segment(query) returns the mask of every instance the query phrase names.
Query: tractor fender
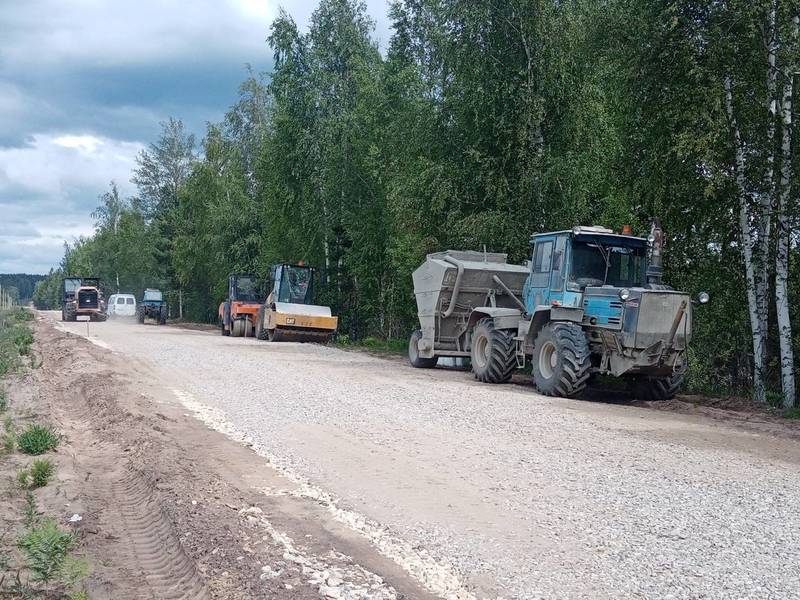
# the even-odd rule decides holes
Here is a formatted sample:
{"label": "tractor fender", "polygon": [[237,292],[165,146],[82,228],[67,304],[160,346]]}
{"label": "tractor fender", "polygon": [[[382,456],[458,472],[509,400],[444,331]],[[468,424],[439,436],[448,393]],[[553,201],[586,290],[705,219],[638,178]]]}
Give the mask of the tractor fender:
{"label": "tractor fender", "polygon": [[480,307],[473,309],[468,322],[468,329],[472,329],[479,320],[488,317],[493,318],[496,329],[510,329],[517,330],[522,319],[522,313],[519,309],[495,307]]}
{"label": "tractor fender", "polygon": [[539,332],[546,324],[552,321],[565,321],[579,323],[583,321],[584,312],[583,308],[541,305],[536,307],[530,320],[520,322],[518,337],[525,340],[526,347],[532,350],[533,344]]}

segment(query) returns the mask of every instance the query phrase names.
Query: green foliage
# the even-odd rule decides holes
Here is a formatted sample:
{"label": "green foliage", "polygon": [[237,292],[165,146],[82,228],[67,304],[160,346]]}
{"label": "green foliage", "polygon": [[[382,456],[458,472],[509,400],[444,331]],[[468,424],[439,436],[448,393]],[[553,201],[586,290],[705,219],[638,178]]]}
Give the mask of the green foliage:
{"label": "green foliage", "polygon": [[54,519],[47,517],[37,524],[32,525],[18,541],[18,546],[22,551],[25,557],[25,564],[31,571],[33,580],[47,583],[61,576],[64,572],[65,567],[69,566],[68,557],[70,552],[75,546],[77,541],[74,535],[70,532],[60,529]]}
{"label": "green foliage", "polygon": [[17,473],[17,482],[20,488],[27,490],[30,486],[31,482],[30,473],[28,469],[20,469]]}
{"label": "green foliage", "polygon": [[18,437],[17,441],[20,451],[27,454],[34,455],[39,455],[56,448],[60,444],[60,439],[57,433],[51,427],[37,424],[32,424],[27,427]]}
{"label": "green foliage", "polygon": [[30,468],[30,473],[31,481],[34,487],[42,487],[48,484],[55,472],[55,464],[48,459],[35,459]]}
{"label": "green foliage", "polygon": [[[660,217],[667,235],[666,282],[687,292],[709,291],[713,301],[695,311],[695,332],[687,386],[701,393],[746,394],[751,386],[751,345],[738,226],[733,137],[724,106],[724,76],[731,75],[735,106],[751,158],[744,190],[755,198],[764,193],[764,171],[769,154],[764,25],[770,2],[683,0],[537,1],[395,0],[390,11],[395,32],[384,56],[378,51],[364,3],[354,0],[320,0],[306,33],[283,11],[272,25],[268,39],[275,66],[269,78],[249,74],[222,123],[207,126],[200,157],[195,156],[195,140],[175,118],[163,123],[160,138],[139,156],[133,176],[138,198],[122,199],[114,185],[100,198],[94,235],[67,245],[61,267],[35,286],[36,306],[59,308],[61,300],[60,279],[65,273],[94,274],[135,294],[148,285],[160,287],[174,300],[180,289],[186,319],[214,321],[230,272],[252,272],[266,277],[272,262],[304,260],[318,268],[317,302],[330,305],[339,317],[341,339],[406,339],[416,319],[410,274],[430,251],[459,248],[506,252],[514,262],[528,259],[530,233],[582,224],[630,225],[642,232],[653,217]],[[800,256],[795,245],[790,262],[790,304],[800,301]],[[786,40],[790,4],[780,3],[781,39]],[[793,310],[796,357],[800,361],[800,311]]]}
{"label": "green foliage", "polygon": [[11,429],[7,429],[3,432],[2,437],[2,447],[3,453],[8,454],[13,453],[16,447],[17,443],[17,438],[16,433],[13,428]]}
{"label": "green foliage", "polygon": [[0,413],[5,412],[8,408],[8,399],[7,394],[4,388],[0,387]]}

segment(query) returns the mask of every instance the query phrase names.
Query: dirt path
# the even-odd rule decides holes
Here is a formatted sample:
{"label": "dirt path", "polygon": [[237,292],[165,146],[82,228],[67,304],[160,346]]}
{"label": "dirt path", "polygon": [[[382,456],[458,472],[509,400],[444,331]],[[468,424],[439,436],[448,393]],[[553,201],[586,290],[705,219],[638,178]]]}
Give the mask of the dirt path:
{"label": "dirt path", "polygon": [[209,429],[187,413],[153,373],[151,364],[114,353],[39,321],[36,325],[35,351],[42,364],[12,388],[12,405],[26,417],[51,420],[65,437],[57,455],[59,481],[37,491],[39,506],[65,523],[72,514],[81,514],[82,548],[94,568],[87,588],[92,599],[149,598],[219,599],[353,597],[397,598],[430,596],[395,563],[376,552],[364,538],[334,520],[315,500],[304,497],[296,482],[289,481],[247,447]]}
{"label": "dirt path", "polygon": [[[265,545],[263,560],[243,552],[241,561],[208,554],[208,538],[253,546],[238,533],[253,515],[238,512],[248,505],[262,508],[278,538],[284,531],[299,541],[297,523],[336,532],[339,540],[328,544],[409,597],[488,598],[791,598],[800,596],[800,575],[783,567],[800,561],[800,475],[800,451],[791,431],[736,427],[702,416],[674,414],[625,405],[546,399],[524,386],[485,386],[459,371],[417,371],[397,362],[313,345],[275,344],[227,338],[206,332],[112,321],[104,324],[56,324],[95,343],[81,369],[102,368],[101,382],[124,380],[128,390],[150,382],[144,396],[124,401],[122,425],[110,432],[109,439],[126,438],[128,460],[140,474],[158,464],[158,474],[145,479],[160,501],[171,497],[165,512],[207,592],[224,598],[227,585],[258,597],[261,564],[277,564]],[[293,593],[320,593],[303,578],[291,584]],[[184,415],[191,413],[228,437],[212,433]],[[173,493],[175,479],[201,482]],[[268,464],[230,439],[245,441]],[[270,582],[285,584],[285,573]],[[326,551],[308,550],[319,559]]]}

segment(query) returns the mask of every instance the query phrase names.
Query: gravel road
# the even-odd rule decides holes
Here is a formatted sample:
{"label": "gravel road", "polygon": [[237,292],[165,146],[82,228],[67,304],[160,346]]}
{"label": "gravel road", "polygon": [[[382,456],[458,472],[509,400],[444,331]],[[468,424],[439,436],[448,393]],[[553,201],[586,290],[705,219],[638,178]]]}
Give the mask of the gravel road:
{"label": "gravel road", "polygon": [[226,338],[207,332],[111,321],[57,325],[151,366],[153,374],[210,423],[252,443],[286,471],[308,481],[316,494],[337,499],[329,505],[439,595],[455,598],[754,598],[800,598],[800,451],[795,442],[740,429],[714,421],[613,404],[548,399],[520,385],[493,386],[476,383],[467,372],[414,370],[404,363],[320,346]]}

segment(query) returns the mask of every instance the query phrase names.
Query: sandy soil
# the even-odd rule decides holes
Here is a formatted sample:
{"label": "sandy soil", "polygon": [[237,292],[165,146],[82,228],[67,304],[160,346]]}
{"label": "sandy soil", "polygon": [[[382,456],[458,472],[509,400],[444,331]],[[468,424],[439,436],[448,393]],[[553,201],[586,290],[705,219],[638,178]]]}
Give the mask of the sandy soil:
{"label": "sandy soil", "polygon": [[120,322],[60,324],[51,313],[38,326],[45,366],[31,376],[67,435],[75,477],[63,483],[67,500],[85,502],[84,512],[95,517],[96,537],[129,550],[101,546],[98,555],[113,563],[94,574],[97,591],[123,584],[161,598],[166,585],[184,585],[183,597],[290,597],[603,598],[800,598],[800,575],[782,567],[800,561],[800,485],[797,428],[778,421],[681,405],[658,411],[611,395],[592,401],[554,400],[538,396],[524,380],[509,386],[481,386],[463,371],[417,371],[398,361],[316,346],[224,338],[212,332]]}
{"label": "sandy soil", "polygon": [[[375,598],[430,597],[424,589],[393,562],[377,553],[364,538],[334,520],[318,503],[297,493],[298,484],[285,478],[249,448],[207,428],[188,413],[153,372],[152,365],[111,352],[78,336],[64,333],[41,321],[36,323],[35,355],[42,365],[8,384],[13,415],[21,426],[30,421],[53,423],[64,439],[53,459],[58,464],[57,481],[35,492],[40,509],[67,526],[70,515],[79,514],[80,552],[93,565],[87,588],[92,599],[165,598],[296,598],[343,597],[368,590]],[[18,525],[22,514],[21,493],[4,494],[0,512],[8,525]],[[10,486],[17,468],[29,461],[17,455],[2,464],[0,478]],[[285,490],[282,495],[266,495],[268,489]]]}

